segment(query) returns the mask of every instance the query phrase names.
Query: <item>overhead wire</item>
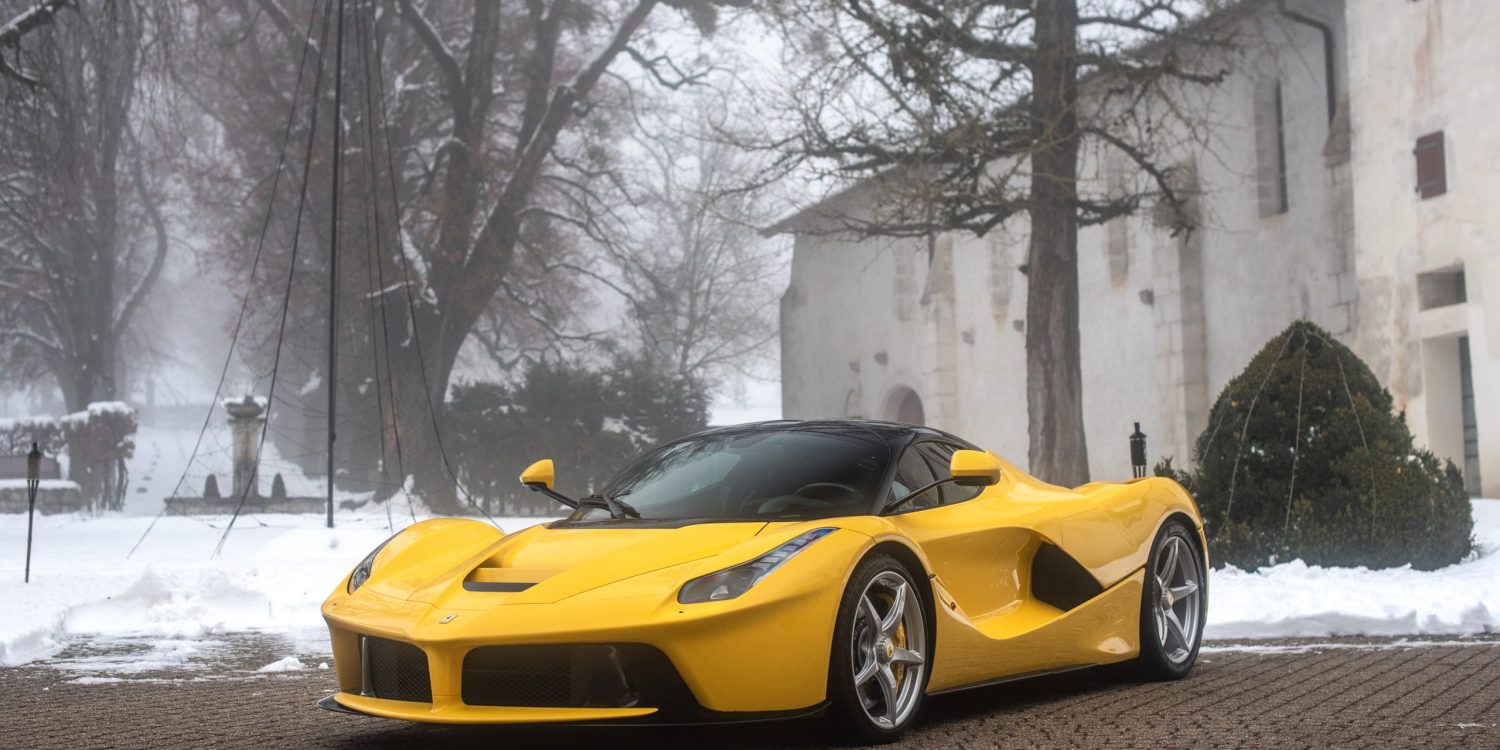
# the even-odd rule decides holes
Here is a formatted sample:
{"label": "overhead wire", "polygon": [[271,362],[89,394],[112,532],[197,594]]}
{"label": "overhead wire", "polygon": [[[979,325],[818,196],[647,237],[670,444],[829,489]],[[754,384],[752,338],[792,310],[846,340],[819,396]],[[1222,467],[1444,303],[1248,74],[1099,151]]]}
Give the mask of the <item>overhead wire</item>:
{"label": "overhead wire", "polygon": [[[1231,473],[1229,491],[1222,522],[1227,526],[1232,517],[1233,502],[1237,483],[1239,466],[1247,444],[1248,431],[1255,409],[1260,397],[1276,368],[1286,353],[1291,337],[1287,335],[1275,359],[1268,368],[1249,404],[1240,433],[1240,442]],[[1219,531],[1215,530],[1215,537]]]}
{"label": "overhead wire", "polygon": [[387,163],[387,177],[390,183],[396,246],[402,272],[403,287],[416,357],[427,409],[431,419],[437,449],[443,466],[457,490],[462,494],[467,502],[499,529],[499,524],[473,497],[460,481],[452,467],[445,449],[425,365],[425,357],[421,343],[420,328],[416,315],[416,301],[413,296],[408,258],[401,224],[403,215],[396,180],[395,162],[391,145],[389,115],[386,104],[381,51],[378,47],[375,69],[378,83],[377,87],[384,146]]}
{"label": "overhead wire", "polygon": [[[315,5],[309,16],[305,36],[306,40],[299,61],[291,102],[283,133],[266,209],[257,240],[245,293],[232,333],[215,390],[201,428],[182,474],[173,489],[172,496],[165,499],[162,507],[127,554],[127,560],[135,553],[162,517],[170,509],[172,502],[179,493],[196,459],[222,393],[252,297],[255,280],[262,258],[267,236],[273,219],[275,202],[285,169],[287,148],[293,133],[297,109],[296,103],[302,87],[308,54],[311,47],[312,30],[318,16]],[[316,98],[311,104],[316,108]]]}
{"label": "overhead wire", "polygon": [[[373,9],[368,14],[368,30],[360,24],[359,14],[356,10],[356,36],[364,71],[366,144],[370,162],[367,172],[370,187],[369,210],[366,217],[367,235],[373,222],[373,253],[367,243],[367,254],[373,255],[378,293],[371,289],[371,327],[374,328],[374,307],[378,296],[381,336],[385,358],[384,378],[381,377],[380,354],[382,347],[371,341],[375,370],[377,408],[381,419],[380,438],[381,442],[383,487],[389,491],[389,478],[386,473],[384,396],[380,393],[379,381],[384,380],[391,404],[391,426],[398,470],[404,490],[407,480],[397,407],[395,380],[390,358],[392,350],[386,300],[388,289],[385,278],[380,224],[379,171],[375,153],[379,140],[384,144],[393,218],[395,248],[400,262],[401,282],[411,329],[410,341],[414,347],[426,410],[432,425],[436,447],[444,470],[467,503],[498,528],[498,523],[460,481],[447,453],[428,375],[418,320],[409,259],[401,224],[403,217],[396,174],[382,64],[383,49],[379,42]],[[264,417],[267,427],[260,434],[254,467],[228,523],[223,530],[212,556],[219,556],[243,509],[248,496],[255,487],[268,434],[271,408],[274,403],[305,410],[305,405],[289,401],[275,392],[284,351],[310,369],[314,369],[296,348],[286,342],[286,331],[290,313],[292,292],[296,285],[296,268],[302,236],[302,224],[305,214],[310,173],[319,117],[325,59],[333,0],[324,0],[322,12],[307,142],[296,215],[291,238],[291,252],[274,355],[268,376],[270,380]],[[252,287],[263,257],[263,252],[274,214],[275,202],[285,170],[287,151],[293,132],[309,54],[313,46],[312,28],[320,16],[316,5],[310,14],[290,109],[284,131],[270,197],[252,261],[250,283]],[[247,314],[251,295],[248,290],[240,310],[214,395],[213,405],[219,402]],[[199,455],[214,412],[211,406],[198,435],[193,451],[174,491],[179,490]],[[336,99],[341,96],[342,63],[343,1],[339,0],[339,31],[337,61],[339,84]],[[133,555],[170,506],[170,497],[127,556]],[[376,137],[375,101],[379,103],[380,139]],[[336,111],[334,128],[342,128],[341,113]],[[337,346],[338,335],[330,334],[330,346]],[[408,499],[408,509],[415,522],[415,509]],[[319,416],[329,416],[330,432],[333,428],[331,410]],[[387,505],[388,525],[394,524]],[[370,60],[370,47],[375,49],[375,60]],[[338,163],[340,155],[336,150],[332,158]],[[353,333],[345,340],[354,340]],[[375,482],[358,481],[367,485]]]}
{"label": "overhead wire", "polygon": [[[392,495],[389,480],[384,399],[380,382],[381,378],[380,349],[377,336],[375,261],[381,251],[379,240],[378,219],[372,222],[376,197],[374,187],[379,182],[370,175],[376,160],[367,157],[366,174],[370,188],[365,196],[363,216],[365,232],[366,268],[369,293],[367,297],[370,334],[369,345],[376,383],[374,388],[379,422],[381,489],[386,495],[384,503],[389,530],[394,534],[394,523],[390,504]],[[366,37],[360,11],[356,9],[355,28],[356,46],[359,51],[366,113],[369,109],[369,57],[366,51]],[[368,156],[374,148],[369,117],[365,117],[364,150]]]}
{"label": "overhead wire", "polygon": [[[325,0],[316,74],[314,81],[311,112],[301,186],[292,236],[291,252],[274,357],[264,417],[269,422],[274,399],[281,356],[300,246],[302,220],[304,216],[314,147],[316,140],[323,69],[332,0]],[[252,489],[256,486],[260,458],[263,453],[268,430],[262,430],[250,478],[240,495],[239,501],[211,556],[219,557]],[[340,127],[336,112],[334,126]]]}
{"label": "overhead wire", "polygon": [[343,58],[345,11],[344,0],[337,0],[337,35],[335,59],[335,79],[333,108],[332,177],[330,223],[328,333],[327,444],[327,491],[326,528],[334,527],[334,498],[336,486],[335,453],[338,382],[338,312],[340,216],[342,165],[342,134]]}
{"label": "overhead wire", "polygon": [[1293,503],[1295,499],[1295,490],[1298,464],[1302,450],[1302,420],[1305,373],[1307,358],[1307,336],[1305,329],[1299,328],[1302,336],[1302,345],[1298,375],[1298,388],[1293,447],[1293,458],[1282,532],[1278,544],[1278,553],[1286,551],[1286,538],[1289,528]]}
{"label": "overhead wire", "polygon": [[[374,217],[373,228],[374,247],[371,253],[373,270],[376,276],[375,288],[378,292],[381,336],[386,361],[385,382],[391,407],[391,425],[397,469],[404,497],[407,482],[401,441],[397,400],[391,365],[391,345],[386,299],[386,287],[383,266],[384,245],[381,241],[378,162],[375,157],[377,146],[374,127],[374,84],[370,48],[378,43],[375,21],[375,9],[372,3],[367,14],[369,26],[364,39],[359,45],[363,69],[366,142],[366,152],[368,156],[367,175],[369,186],[368,202]],[[417,517],[407,495],[408,510],[414,523]],[[376,376],[379,381],[379,358],[376,352]],[[384,419],[382,415],[382,451],[384,451]],[[357,29],[363,32],[365,28],[356,17]],[[381,59],[377,54],[373,66],[378,67]],[[376,292],[372,289],[372,306]],[[390,512],[388,496],[386,511]],[[384,470],[384,452],[381,466]],[[377,345],[372,341],[372,350]]]}

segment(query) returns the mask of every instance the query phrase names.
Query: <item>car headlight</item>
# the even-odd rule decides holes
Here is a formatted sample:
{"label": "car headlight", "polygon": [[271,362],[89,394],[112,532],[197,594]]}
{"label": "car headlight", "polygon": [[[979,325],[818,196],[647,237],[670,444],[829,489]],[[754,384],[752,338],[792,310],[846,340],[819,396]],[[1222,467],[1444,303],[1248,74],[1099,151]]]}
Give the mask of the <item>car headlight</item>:
{"label": "car headlight", "polygon": [[686,604],[733,599],[743,594],[767,575],[813,542],[833,532],[833,528],[820,528],[805,533],[781,545],[757,559],[691,580],[682,587],[678,597],[679,603]]}
{"label": "car headlight", "polygon": [[347,591],[351,594],[363,585],[370,577],[375,559],[379,553],[395,536],[393,535],[373,549],[356,567],[350,576]]}

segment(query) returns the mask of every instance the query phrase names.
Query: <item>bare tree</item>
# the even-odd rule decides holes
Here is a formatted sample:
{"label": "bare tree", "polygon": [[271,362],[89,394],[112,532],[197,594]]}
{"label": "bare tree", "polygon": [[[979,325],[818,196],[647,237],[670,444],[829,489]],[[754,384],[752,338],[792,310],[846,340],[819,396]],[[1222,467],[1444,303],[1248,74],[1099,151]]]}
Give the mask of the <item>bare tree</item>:
{"label": "bare tree", "polygon": [[5,84],[0,105],[0,329],[0,355],[19,372],[54,376],[70,410],[80,410],[92,401],[115,398],[124,363],[121,350],[137,312],[159,277],[169,249],[169,227],[161,206],[162,183],[148,174],[147,162],[153,159],[153,128],[139,110],[141,87],[164,54],[161,31],[169,5],[113,0],[87,2],[55,24],[34,30],[28,39],[30,61],[44,85]]}
{"label": "bare tree", "polygon": [[[747,177],[762,170],[754,157],[723,139],[724,116],[702,102],[681,116],[676,126],[641,121],[632,140],[636,174],[632,202],[620,210],[625,228],[598,238],[615,276],[607,283],[625,299],[646,357],[666,371],[714,386],[733,373],[745,373],[765,351],[775,334],[776,281],[784,265],[756,230],[772,218],[763,192],[745,184]],[[681,121],[700,124],[683,130]]]}
{"label": "bare tree", "polygon": [[46,0],[32,5],[10,16],[10,20],[0,26],[0,75],[21,83],[32,85],[39,83],[38,79],[23,68],[18,68],[5,60],[5,47],[18,47],[22,37],[32,30],[52,22],[58,10],[66,4],[66,0]]}
{"label": "bare tree", "polygon": [[[808,169],[825,177],[867,179],[883,198],[871,217],[833,216],[832,231],[919,237],[952,230],[983,234],[1019,215],[1030,221],[1026,331],[1030,465],[1040,476],[1071,485],[1086,482],[1088,467],[1082,408],[1077,262],[1078,228],[1134,212],[1150,201],[1162,207],[1177,232],[1191,228],[1191,218],[1171,161],[1170,134],[1192,129],[1191,108],[1171,106],[1194,88],[1212,85],[1228,74],[1219,52],[1232,42],[1228,24],[1194,18],[1206,5],[1196,0],[802,0],[784,6],[778,20],[804,63],[792,92],[795,134],[782,143],[784,169]],[[1114,152],[1147,177],[1144,184],[1113,193],[1091,190],[1079,172],[1079,156],[1086,143]]]}
{"label": "bare tree", "polygon": [[[601,182],[607,182],[615,123],[598,113],[612,111],[623,85],[608,72],[623,56],[636,66],[671,68],[666,61],[628,54],[634,42],[676,22],[660,9],[676,10],[704,29],[712,28],[719,0],[584,2],[577,0],[530,0],[524,3],[477,2],[471,6],[402,0],[394,6],[352,2],[349,29],[370,24],[366,41],[381,64],[372,113],[376,136],[366,152],[367,186],[379,186],[380,196],[369,198],[387,243],[395,236],[397,215],[403,232],[399,249],[386,246],[385,269],[413,329],[400,331],[389,353],[400,430],[419,489],[435,509],[458,510],[429,422],[441,423],[447,387],[463,349],[497,340],[474,332],[508,334],[526,326],[493,325],[496,315],[526,309],[528,325],[556,325],[551,312],[530,315],[552,299],[535,293],[534,285],[549,283],[579,226],[593,223],[586,213]],[[257,124],[265,111],[286,112],[297,52],[307,44],[307,29],[274,0],[237,0],[226,6],[199,4],[222,45],[238,55],[218,71],[212,102],[224,102],[246,88],[245,104],[231,106],[232,120],[215,106],[208,106],[248,160],[240,165],[238,183],[269,174],[279,148]],[[347,112],[338,122],[352,130],[361,126],[360,115]],[[387,138],[394,170],[386,169]],[[351,174],[348,185],[361,185],[361,178]]]}

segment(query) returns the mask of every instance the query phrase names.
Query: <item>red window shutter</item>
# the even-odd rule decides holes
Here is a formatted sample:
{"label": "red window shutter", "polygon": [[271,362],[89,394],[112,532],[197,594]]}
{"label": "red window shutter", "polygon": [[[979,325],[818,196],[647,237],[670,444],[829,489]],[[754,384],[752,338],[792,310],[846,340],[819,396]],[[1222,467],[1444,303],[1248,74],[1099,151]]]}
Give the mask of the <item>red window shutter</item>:
{"label": "red window shutter", "polygon": [[1444,133],[1439,131],[1418,137],[1413,152],[1415,156],[1417,173],[1416,182],[1416,191],[1426,200],[1446,193],[1446,182]]}

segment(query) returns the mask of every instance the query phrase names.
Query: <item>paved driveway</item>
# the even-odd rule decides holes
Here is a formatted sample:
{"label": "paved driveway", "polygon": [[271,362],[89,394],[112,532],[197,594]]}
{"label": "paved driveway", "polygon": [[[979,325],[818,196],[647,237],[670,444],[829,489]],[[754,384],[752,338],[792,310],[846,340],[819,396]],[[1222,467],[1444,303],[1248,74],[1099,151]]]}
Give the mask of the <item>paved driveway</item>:
{"label": "paved driveway", "polygon": [[[1081,672],[929,699],[918,726],[897,748],[1361,748],[1500,748],[1500,637],[1426,641],[1337,640],[1247,645],[1214,644],[1191,678],[1171,684],[1121,685]],[[0,671],[0,748],[185,747],[486,748],[563,747],[818,747],[826,744],[817,724],[808,722],[688,729],[443,728],[332,714],[312,706],[332,689],[333,673],[315,670],[264,675],[253,670],[286,653],[286,644],[262,636],[223,637],[211,660],[176,660],[172,668],[154,672],[130,643],[76,648],[45,664]],[[138,661],[147,668],[122,674],[118,665]]]}

